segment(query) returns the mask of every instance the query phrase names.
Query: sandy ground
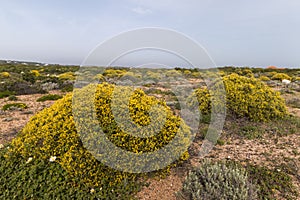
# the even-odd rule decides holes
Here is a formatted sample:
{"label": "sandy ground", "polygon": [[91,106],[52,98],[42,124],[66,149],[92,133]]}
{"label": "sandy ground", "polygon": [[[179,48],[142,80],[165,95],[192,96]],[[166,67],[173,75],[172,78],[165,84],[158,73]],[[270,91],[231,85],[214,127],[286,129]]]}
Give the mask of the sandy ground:
{"label": "sandy ground", "polygon": [[[3,144],[8,142],[12,140],[17,134],[25,125],[34,114],[38,112],[47,107],[51,106],[54,102],[54,101],[37,102],[36,100],[40,97],[46,95],[44,94],[35,94],[31,95],[19,95],[17,96],[18,100],[16,101],[9,101],[8,98],[0,99],[0,108],[6,104],[11,103],[25,103],[28,107],[27,109],[19,110],[20,109],[4,111],[0,110],[0,144]],[[53,90],[55,91],[50,91],[49,94],[59,94],[63,95],[65,93],[59,92],[61,91]]]}

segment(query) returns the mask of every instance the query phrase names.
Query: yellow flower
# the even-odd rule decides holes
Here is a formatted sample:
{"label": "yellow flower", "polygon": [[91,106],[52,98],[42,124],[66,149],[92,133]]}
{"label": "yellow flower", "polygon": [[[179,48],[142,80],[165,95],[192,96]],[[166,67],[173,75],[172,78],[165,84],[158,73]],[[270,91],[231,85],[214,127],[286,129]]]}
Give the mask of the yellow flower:
{"label": "yellow flower", "polygon": [[95,192],[96,191],[92,188],[90,191],[91,194]]}
{"label": "yellow flower", "polygon": [[4,145],[2,144],[0,144],[0,149],[4,148]]}

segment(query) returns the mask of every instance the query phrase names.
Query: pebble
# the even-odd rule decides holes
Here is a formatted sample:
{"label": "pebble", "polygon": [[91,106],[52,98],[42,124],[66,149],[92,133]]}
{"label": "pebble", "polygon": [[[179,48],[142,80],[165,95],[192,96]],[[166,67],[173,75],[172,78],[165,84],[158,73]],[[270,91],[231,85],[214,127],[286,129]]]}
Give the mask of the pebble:
{"label": "pebble", "polygon": [[7,122],[13,121],[13,118],[9,117],[10,118],[6,118],[2,121]]}

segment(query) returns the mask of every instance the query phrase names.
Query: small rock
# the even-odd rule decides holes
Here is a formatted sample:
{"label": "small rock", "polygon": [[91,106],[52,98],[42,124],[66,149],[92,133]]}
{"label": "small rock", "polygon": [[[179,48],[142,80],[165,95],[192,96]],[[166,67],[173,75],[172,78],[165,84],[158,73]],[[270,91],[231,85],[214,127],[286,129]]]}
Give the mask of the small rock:
{"label": "small rock", "polygon": [[6,118],[2,121],[7,122],[13,121],[13,118],[9,117],[10,118]]}
{"label": "small rock", "polygon": [[33,114],[33,111],[25,111],[20,114],[25,114],[25,115],[29,114]]}

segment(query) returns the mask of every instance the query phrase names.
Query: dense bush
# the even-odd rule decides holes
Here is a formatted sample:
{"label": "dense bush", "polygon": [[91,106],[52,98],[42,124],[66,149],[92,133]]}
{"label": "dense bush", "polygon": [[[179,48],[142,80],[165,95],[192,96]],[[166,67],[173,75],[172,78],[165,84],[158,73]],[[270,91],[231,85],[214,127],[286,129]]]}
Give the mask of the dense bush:
{"label": "dense bush", "polygon": [[72,72],[65,72],[65,73],[58,75],[58,78],[62,80],[75,80],[75,78],[76,78],[74,73]]}
{"label": "dense bush", "polygon": [[6,78],[10,77],[10,73],[8,72],[1,72],[0,75],[1,78]]}
{"label": "dense bush", "polygon": [[[243,77],[236,74],[232,74],[222,78],[222,81],[218,80],[210,87],[219,87],[220,84],[224,84],[226,92],[226,104],[227,108],[232,115],[238,117],[247,117],[253,121],[268,121],[272,119],[281,118],[285,117],[287,115],[287,111],[284,100],[279,93],[274,91],[259,80],[252,77],[252,78]],[[189,105],[194,106],[198,105],[200,111],[205,114],[211,112],[211,98],[215,96],[206,88],[198,88],[194,93],[189,99]],[[197,96],[197,101],[192,97]]]}
{"label": "dense bush", "polygon": [[257,190],[255,186],[250,181],[246,172],[243,168],[236,165],[232,165],[228,166],[225,162],[212,163],[212,161],[204,160],[199,167],[196,168],[189,172],[183,185],[183,195],[189,199],[206,200],[250,200],[257,198]]}
{"label": "dense bush", "polygon": [[262,81],[270,81],[271,79],[266,76],[263,75],[258,78]]}
{"label": "dense bush", "polygon": [[53,94],[49,94],[44,96],[43,96],[37,99],[37,102],[42,102],[50,100],[57,100],[62,98],[62,96],[61,95]]}
{"label": "dense bush", "polygon": [[124,69],[112,69],[108,68],[107,70],[106,68],[103,74],[105,77],[110,78],[118,78],[123,76],[126,72],[126,70]]}
{"label": "dense bush", "polygon": [[278,73],[274,74],[271,78],[273,80],[278,80],[282,81],[284,79],[291,80],[291,77],[288,75],[284,73]]}
{"label": "dense bush", "polygon": [[[56,162],[65,170],[73,183],[79,180],[85,187],[94,188],[98,191],[100,187],[107,196],[96,196],[102,199],[125,199],[137,189],[136,185],[138,174],[118,171],[106,166],[100,162],[84,147],[75,127],[72,111],[72,94],[68,94],[64,98],[57,101],[49,108],[47,108],[34,116],[24,128],[18,137],[13,140],[9,151],[5,156],[5,162],[12,162],[10,159],[16,156],[22,160],[26,160],[31,157],[42,162],[48,161],[51,157],[56,156]],[[146,96],[142,91],[138,90],[130,98],[129,108],[132,119],[137,124],[142,126],[150,122],[148,110],[152,105],[161,105],[167,113],[166,123],[163,127],[156,135],[146,138],[135,137],[122,131],[115,122],[110,105],[114,86],[106,84],[101,84],[97,86],[94,98],[97,116],[101,127],[109,139],[117,146],[138,154],[144,152],[149,152],[154,151],[167,144],[178,134],[190,137],[189,133],[189,129],[185,126],[180,118],[173,115],[171,111],[164,103],[157,100],[153,97]],[[14,188],[23,186],[15,181],[10,188],[10,194],[17,194]],[[80,90],[75,91],[84,98],[86,90],[93,86],[88,86]],[[178,146],[184,146],[187,141],[184,137],[179,140]],[[189,154],[185,152],[181,155],[181,160],[186,160]],[[73,189],[80,190],[79,186],[75,184]],[[85,115],[81,120],[84,120],[89,116]],[[170,154],[176,154],[176,152],[167,152]],[[45,194],[51,193],[52,188]],[[86,127],[90,124],[84,124]],[[179,128],[183,123],[183,127]],[[21,174],[25,172],[20,171]],[[142,132],[141,134],[147,134]],[[76,100],[81,101],[81,99]]]}
{"label": "dense bush", "polygon": [[40,72],[37,70],[31,70],[30,73],[34,75],[36,77],[40,76]]}

